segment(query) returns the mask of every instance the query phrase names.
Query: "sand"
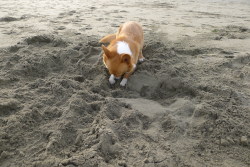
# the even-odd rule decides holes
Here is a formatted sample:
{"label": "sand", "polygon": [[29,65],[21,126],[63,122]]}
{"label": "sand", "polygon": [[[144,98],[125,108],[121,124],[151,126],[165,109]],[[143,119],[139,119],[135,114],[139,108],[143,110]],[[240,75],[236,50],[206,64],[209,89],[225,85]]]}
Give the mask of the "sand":
{"label": "sand", "polygon": [[[36,1],[26,0],[20,1],[10,0],[0,2],[0,167],[88,167],[92,166],[109,167],[117,166],[156,167],[250,167],[250,23],[250,4],[248,0],[216,0],[162,1],[158,0],[118,1],[111,0],[95,1],[68,0],[62,1]],[[111,86],[108,81],[109,75],[102,62],[99,39],[109,33],[115,32],[120,24],[129,20],[139,21],[145,30],[145,46],[143,50],[146,61],[138,65],[134,74],[129,78],[127,86],[123,88],[118,83]]]}

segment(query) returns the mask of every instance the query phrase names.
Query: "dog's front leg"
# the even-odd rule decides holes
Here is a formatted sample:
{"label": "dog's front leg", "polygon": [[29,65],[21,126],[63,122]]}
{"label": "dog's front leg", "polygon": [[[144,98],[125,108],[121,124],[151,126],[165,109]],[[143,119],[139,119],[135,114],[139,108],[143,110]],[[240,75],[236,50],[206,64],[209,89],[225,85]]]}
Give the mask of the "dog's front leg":
{"label": "dog's front leg", "polygon": [[124,74],[124,76],[120,84],[121,86],[125,86],[127,83],[128,79],[133,72],[135,71],[136,66],[134,63],[133,68],[133,70]]}
{"label": "dog's front leg", "polygon": [[112,74],[111,73],[109,80],[110,84],[114,84],[116,81],[115,80],[115,76]]}
{"label": "dog's front leg", "polygon": [[126,78],[124,77],[120,83],[121,86],[125,86],[127,83],[128,78]]}

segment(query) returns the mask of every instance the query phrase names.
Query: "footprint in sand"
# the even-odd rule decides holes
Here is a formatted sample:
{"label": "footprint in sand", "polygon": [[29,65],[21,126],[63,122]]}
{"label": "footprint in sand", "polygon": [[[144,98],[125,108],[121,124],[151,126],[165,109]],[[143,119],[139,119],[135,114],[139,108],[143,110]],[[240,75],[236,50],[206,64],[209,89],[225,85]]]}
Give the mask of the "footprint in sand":
{"label": "footprint in sand", "polygon": [[0,99],[0,116],[8,116],[15,113],[21,109],[22,108],[20,102],[16,101],[18,100],[12,99]]}
{"label": "footprint in sand", "polygon": [[13,17],[9,16],[5,16],[7,17],[2,17],[0,18],[0,22],[11,22],[21,20],[18,18]]}

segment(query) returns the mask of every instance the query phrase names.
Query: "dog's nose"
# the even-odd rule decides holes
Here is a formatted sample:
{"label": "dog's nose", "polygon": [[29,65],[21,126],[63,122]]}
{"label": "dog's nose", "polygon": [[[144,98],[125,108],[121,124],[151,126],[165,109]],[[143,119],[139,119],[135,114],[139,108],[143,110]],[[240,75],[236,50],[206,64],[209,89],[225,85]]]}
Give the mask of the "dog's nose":
{"label": "dog's nose", "polygon": [[120,79],[121,77],[122,76],[116,77],[115,75],[115,79]]}

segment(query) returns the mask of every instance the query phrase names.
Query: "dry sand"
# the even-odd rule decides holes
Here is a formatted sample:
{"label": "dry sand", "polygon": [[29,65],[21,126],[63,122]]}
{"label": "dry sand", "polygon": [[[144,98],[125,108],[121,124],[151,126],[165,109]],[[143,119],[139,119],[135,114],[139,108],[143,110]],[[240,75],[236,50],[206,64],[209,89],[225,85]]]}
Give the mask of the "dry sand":
{"label": "dry sand", "polygon": [[[24,0],[20,1],[12,0],[7,1],[1,0],[0,5],[0,143],[0,167],[65,167],[88,167],[92,166],[109,167],[115,166],[158,167],[250,167],[250,9],[250,2],[246,0],[189,0],[165,1],[155,0],[123,1],[105,0],[101,1],[61,0],[52,1]],[[117,85],[111,86],[108,81],[108,74],[100,58],[101,49],[98,40],[106,34],[115,32],[120,24],[128,20],[138,21],[143,25],[145,32],[145,46],[143,51],[146,61],[139,65],[136,71],[129,80],[126,89]]]}

